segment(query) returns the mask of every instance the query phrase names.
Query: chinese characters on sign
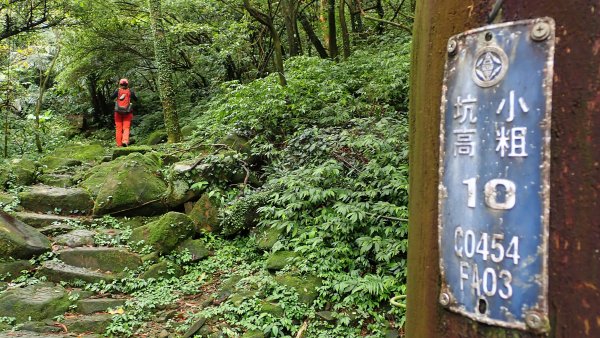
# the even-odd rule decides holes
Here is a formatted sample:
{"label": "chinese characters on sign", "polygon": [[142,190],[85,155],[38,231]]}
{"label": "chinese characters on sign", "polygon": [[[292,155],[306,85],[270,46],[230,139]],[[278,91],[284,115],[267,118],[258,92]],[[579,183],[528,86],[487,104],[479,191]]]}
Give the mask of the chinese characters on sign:
{"label": "chinese characters on sign", "polygon": [[[554,42],[554,22],[547,18],[488,26],[451,37],[445,75],[442,108],[442,133],[440,154],[439,223],[440,265],[442,273],[440,303],[449,309],[484,323],[540,332],[546,331],[547,315],[547,258],[550,101]],[[543,24],[552,33],[542,39],[530,37],[533,28]]]}

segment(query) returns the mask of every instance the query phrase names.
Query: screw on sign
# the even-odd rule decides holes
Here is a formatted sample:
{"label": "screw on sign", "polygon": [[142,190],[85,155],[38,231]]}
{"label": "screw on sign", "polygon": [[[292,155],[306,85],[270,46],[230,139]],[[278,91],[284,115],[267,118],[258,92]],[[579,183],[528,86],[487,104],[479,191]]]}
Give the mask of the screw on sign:
{"label": "screw on sign", "polygon": [[549,177],[550,99],[554,45],[554,23],[550,17],[488,26],[460,34],[449,39],[441,109],[441,125],[439,207],[439,239],[442,282],[439,302],[448,309],[483,323],[538,332],[547,331],[547,250],[549,197],[546,189]]}

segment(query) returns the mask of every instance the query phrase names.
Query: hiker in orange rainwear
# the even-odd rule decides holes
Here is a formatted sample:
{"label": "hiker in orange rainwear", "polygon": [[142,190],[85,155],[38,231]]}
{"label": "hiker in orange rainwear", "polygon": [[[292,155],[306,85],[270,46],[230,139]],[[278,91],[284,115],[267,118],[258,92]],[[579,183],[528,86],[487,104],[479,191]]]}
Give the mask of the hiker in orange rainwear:
{"label": "hiker in orange rainwear", "polygon": [[110,97],[111,100],[115,100],[114,117],[116,129],[116,139],[117,147],[125,146],[125,147],[129,145],[129,138],[131,122],[133,117],[133,110],[131,100],[136,101],[136,103],[138,99],[133,90],[129,88],[128,79],[124,78],[119,80],[119,88],[113,92],[113,93]]}

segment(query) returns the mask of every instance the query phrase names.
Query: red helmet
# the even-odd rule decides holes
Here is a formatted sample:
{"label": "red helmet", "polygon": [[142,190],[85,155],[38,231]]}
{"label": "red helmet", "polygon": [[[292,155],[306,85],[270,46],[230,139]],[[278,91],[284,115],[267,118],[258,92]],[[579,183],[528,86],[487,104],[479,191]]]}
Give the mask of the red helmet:
{"label": "red helmet", "polygon": [[126,85],[127,87],[128,83],[128,79],[124,78],[123,78],[119,80],[119,84],[122,85]]}

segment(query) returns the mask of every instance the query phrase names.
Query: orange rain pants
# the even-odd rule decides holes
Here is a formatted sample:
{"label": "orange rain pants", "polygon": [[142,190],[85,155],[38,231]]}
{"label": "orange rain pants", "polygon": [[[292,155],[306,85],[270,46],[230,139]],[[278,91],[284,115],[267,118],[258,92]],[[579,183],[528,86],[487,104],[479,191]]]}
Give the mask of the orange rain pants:
{"label": "orange rain pants", "polygon": [[131,122],[133,117],[133,113],[123,114],[114,111],[114,117],[116,129],[116,139],[117,147],[121,147],[121,146],[129,144],[129,138]]}

